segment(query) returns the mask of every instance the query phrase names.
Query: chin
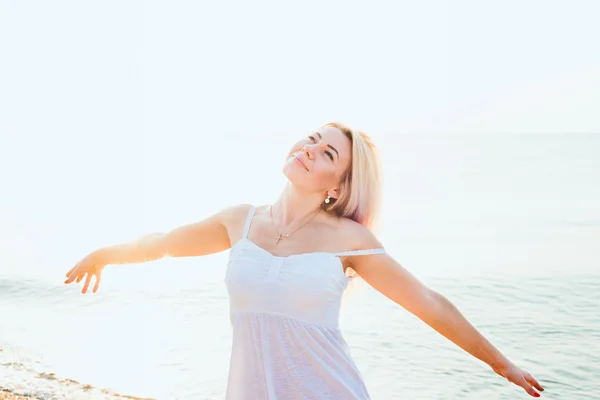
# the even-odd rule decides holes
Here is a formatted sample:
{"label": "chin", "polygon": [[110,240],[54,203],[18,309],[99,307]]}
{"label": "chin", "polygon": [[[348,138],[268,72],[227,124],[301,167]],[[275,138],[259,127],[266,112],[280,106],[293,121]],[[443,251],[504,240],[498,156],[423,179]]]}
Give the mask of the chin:
{"label": "chin", "polygon": [[284,175],[290,183],[294,186],[302,187],[306,187],[308,182],[307,181],[307,176],[303,176],[299,173],[304,172],[297,169],[296,166],[289,164],[291,163],[286,163],[283,167],[282,171]]}
{"label": "chin", "polygon": [[287,163],[283,166],[282,171],[283,173],[286,178],[291,181],[297,181],[299,177],[297,175],[297,171],[294,170],[294,166],[289,164],[290,163]]}

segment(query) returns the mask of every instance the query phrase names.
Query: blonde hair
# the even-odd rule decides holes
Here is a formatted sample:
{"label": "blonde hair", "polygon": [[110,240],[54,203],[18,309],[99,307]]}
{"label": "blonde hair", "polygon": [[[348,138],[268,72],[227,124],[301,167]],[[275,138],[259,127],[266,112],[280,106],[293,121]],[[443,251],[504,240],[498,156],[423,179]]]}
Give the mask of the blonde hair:
{"label": "blonde hair", "polygon": [[[352,157],[348,169],[342,174],[339,190],[339,198],[328,204],[323,202],[322,209],[340,217],[345,217],[353,220],[373,231],[377,229],[382,197],[382,182],[381,167],[378,148],[374,144],[369,136],[363,132],[353,130],[344,124],[331,122],[322,126],[338,128],[351,142]],[[357,289],[358,279],[353,279],[343,297],[344,303],[348,293]],[[361,278],[350,266],[346,271],[346,275],[352,278]]]}
{"label": "blonde hair", "polygon": [[351,142],[352,155],[349,167],[342,175],[339,190],[339,197],[335,201],[323,204],[323,209],[335,215],[351,219],[372,230],[376,230],[381,205],[382,189],[382,182],[381,169],[378,150],[368,135],[360,131],[356,131],[341,123],[331,122],[322,126],[338,128]]}

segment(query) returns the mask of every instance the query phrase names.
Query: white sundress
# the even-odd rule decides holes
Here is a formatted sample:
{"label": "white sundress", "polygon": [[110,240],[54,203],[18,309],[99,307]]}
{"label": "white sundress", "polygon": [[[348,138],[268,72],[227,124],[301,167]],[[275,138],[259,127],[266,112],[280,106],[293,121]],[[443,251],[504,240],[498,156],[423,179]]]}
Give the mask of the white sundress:
{"label": "white sundress", "polygon": [[284,256],[275,256],[248,239],[248,233],[256,207],[251,207],[246,220],[242,237],[231,249],[225,279],[230,301],[230,316],[233,329],[233,337],[226,400],[294,400],[298,399],[317,400],[364,400],[370,398],[362,377],[349,353],[348,345],[343,338],[338,324],[342,295],[350,278],[345,275],[339,256],[378,254],[386,252],[383,248],[332,253],[326,252],[314,252]]}

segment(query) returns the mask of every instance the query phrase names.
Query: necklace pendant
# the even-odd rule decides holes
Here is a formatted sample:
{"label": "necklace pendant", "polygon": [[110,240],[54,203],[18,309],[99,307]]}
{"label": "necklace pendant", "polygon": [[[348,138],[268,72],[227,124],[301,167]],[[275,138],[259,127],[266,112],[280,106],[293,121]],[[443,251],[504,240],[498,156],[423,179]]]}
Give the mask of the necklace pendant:
{"label": "necklace pendant", "polygon": [[279,242],[283,237],[283,236],[280,232],[279,235],[276,240],[276,244],[280,243]]}

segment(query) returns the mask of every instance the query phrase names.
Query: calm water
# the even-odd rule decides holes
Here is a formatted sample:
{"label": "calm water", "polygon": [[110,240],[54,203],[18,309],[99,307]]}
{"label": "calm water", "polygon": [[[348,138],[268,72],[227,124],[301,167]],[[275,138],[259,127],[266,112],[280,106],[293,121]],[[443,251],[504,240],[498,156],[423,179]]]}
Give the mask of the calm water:
{"label": "calm water", "polygon": [[[600,214],[597,206],[600,202],[600,139],[589,136],[565,137],[468,139],[415,139],[403,158],[387,162],[386,171],[399,182],[399,189],[386,189],[386,219],[381,236],[387,248],[397,260],[432,287],[447,296],[507,356],[537,377],[546,388],[543,399],[600,399]],[[144,265],[108,267],[99,294],[82,296],[78,287],[61,285],[67,266],[19,265],[15,258],[4,258],[0,274],[0,386],[46,399],[109,399],[121,394],[162,399],[216,399],[224,397],[231,339],[226,291],[223,283],[226,253],[202,258],[159,261]],[[343,305],[341,326],[373,399],[515,399],[529,396],[493,373],[490,369],[373,290],[362,285],[354,289]],[[446,153],[447,168],[427,168],[431,160]],[[393,213],[390,204],[400,204]]]}

